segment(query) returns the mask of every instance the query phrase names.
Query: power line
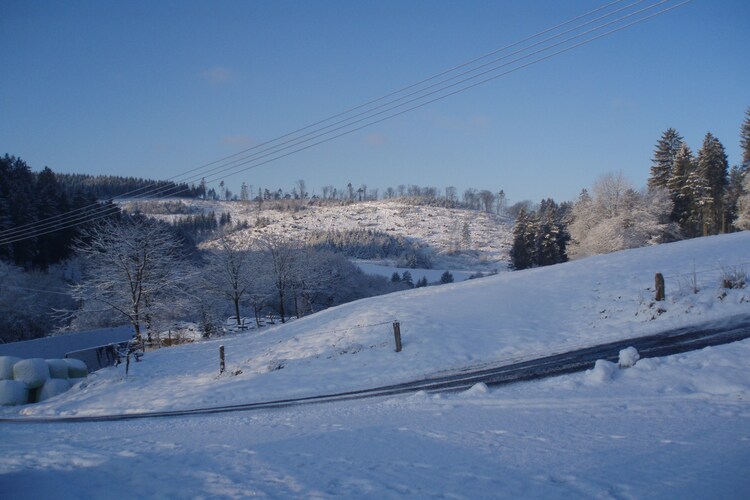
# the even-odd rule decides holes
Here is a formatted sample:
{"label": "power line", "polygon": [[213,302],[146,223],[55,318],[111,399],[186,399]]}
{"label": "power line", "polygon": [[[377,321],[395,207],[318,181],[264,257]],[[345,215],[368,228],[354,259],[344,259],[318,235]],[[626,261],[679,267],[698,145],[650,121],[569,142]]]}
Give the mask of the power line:
{"label": "power line", "polygon": [[[414,95],[459,77],[476,71],[492,63],[487,63],[416,92],[407,95],[335,123],[266,149],[252,155],[236,159],[212,169],[204,173],[218,173],[230,175],[255,168],[365,128],[472,88],[584,45],[685,5],[692,0],[688,0],[643,17],[624,25],[574,44],[547,55],[523,64],[504,72],[481,80],[407,108],[359,126],[304,146],[301,145],[398,109],[486,75],[505,67],[522,61],[530,57],[563,45],[593,32],[635,16],[665,3],[670,0],[661,0],[642,9],[625,15],[558,42],[544,47],[506,63],[496,66],[474,75],[398,104],[393,105],[409,96]],[[88,214],[79,217],[67,216],[42,224],[36,224],[37,227],[30,230],[22,231],[20,227],[0,233],[0,245],[7,244],[38,236],[77,225],[81,223],[101,219],[116,211],[116,206],[102,208],[94,217]],[[512,55],[554,39],[593,23],[589,21],[574,28],[549,38],[544,42],[538,42],[520,51],[516,51]],[[254,147],[212,163],[219,163],[261,146]],[[162,197],[166,197],[168,192],[175,188],[163,188],[155,190]],[[614,11],[619,12],[638,4],[642,0]],[[295,134],[291,133],[263,144],[269,144],[279,139]],[[447,71],[423,81],[429,81],[447,73]],[[324,132],[322,130],[330,129],[335,124],[349,122]],[[322,123],[345,113],[344,112],[317,123]],[[353,121],[351,119],[365,114],[369,115]],[[619,2],[614,2],[592,12],[600,10]],[[375,113],[373,112],[386,106],[392,106]],[[598,20],[611,16],[611,13],[596,19]],[[401,90],[410,89],[419,84],[415,84]],[[292,148],[291,152],[278,154]],[[492,62],[496,62],[510,56],[506,56]],[[570,21],[557,26],[569,25]],[[259,161],[270,156],[274,157],[263,161]],[[34,222],[25,227],[35,226]],[[547,33],[553,28],[539,33]],[[472,62],[456,67],[464,67]],[[23,232],[32,233],[20,236]],[[589,13],[575,19],[586,17]],[[309,126],[297,131],[307,130]],[[537,34],[524,40],[532,39]],[[381,98],[370,102],[378,102]],[[361,109],[362,105],[353,109]],[[255,163],[246,167],[250,163]],[[216,177],[213,181],[221,177]]]}

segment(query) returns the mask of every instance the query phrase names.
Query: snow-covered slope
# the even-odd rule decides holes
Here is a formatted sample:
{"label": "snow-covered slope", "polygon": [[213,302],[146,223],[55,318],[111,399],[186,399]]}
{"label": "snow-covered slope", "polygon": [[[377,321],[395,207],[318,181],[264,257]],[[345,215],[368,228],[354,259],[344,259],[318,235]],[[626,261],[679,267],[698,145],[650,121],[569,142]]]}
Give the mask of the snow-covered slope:
{"label": "snow-covered slope", "polygon": [[[427,246],[434,252],[434,269],[485,271],[506,269],[509,258],[509,251],[512,241],[511,221],[507,218],[480,211],[416,205],[394,200],[373,201],[343,205],[300,205],[300,210],[276,210],[265,207],[259,212],[257,203],[223,202],[192,200],[182,200],[185,204],[205,212],[213,210],[217,214],[224,212],[231,214],[233,222],[246,221],[250,227],[236,236],[240,238],[252,237],[259,217],[264,219],[263,232],[283,235],[290,238],[304,239],[310,232],[334,230],[369,229],[409,238]],[[469,242],[463,241],[464,225],[468,227]],[[155,215],[163,219],[173,219],[181,216]]]}
{"label": "snow-covered slope", "polygon": [[[256,496],[284,498],[744,498],[750,490],[747,468],[750,463],[750,340],[664,358],[638,360],[634,367],[620,370],[605,363],[588,372],[495,388],[478,385],[462,393],[409,395],[249,412],[116,422],[44,424],[0,424],[0,485],[4,498],[84,498],[106,494],[114,498],[236,498]],[[624,252],[551,267],[368,299],[335,308],[274,329],[148,353],[125,380],[122,367],[102,370],[60,397],[21,409],[24,414],[91,414],[236,403],[369,386],[505,357],[526,356],[708,320],[750,314],[750,290],[720,288],[721,276],[748,267],[749,232]],[[651,302],[654,272],[666,276],[667,300],[657,306]],[[393,352],[389,322],[396,317],[402,322],[404,352]],[[218,345],[225,345],[231,374],[218,377]],[[5,417],[20,410],[5,408]]]}
{"label": "snow-covered slope", "polygon": [[[419,378],[468,366],[542,355],[616,339],[638,336],[684,325],[750,313],[750,290],[720,288],[721,278],[729,269],[749,268],[750,231],[616,253],[550,267],[510,273],[448,285],[412,290],[345,304],[271,329],[148,353],[125,381],[122,368],[111,368],[92,375],[85,387],[79,386],[59,398],[21,410],[26,414],[87,414],[181,408],[258,401],[371,387]],[[654,273],[664,273],[668,300],[659,304],[653,302]],[[402,353],[394,353],[391,323],[400,321],[404,349]],[[218,377],[218,345],[225,345],[229,373]],[[696,281],[699,293],[693,293],[692,282]]]}

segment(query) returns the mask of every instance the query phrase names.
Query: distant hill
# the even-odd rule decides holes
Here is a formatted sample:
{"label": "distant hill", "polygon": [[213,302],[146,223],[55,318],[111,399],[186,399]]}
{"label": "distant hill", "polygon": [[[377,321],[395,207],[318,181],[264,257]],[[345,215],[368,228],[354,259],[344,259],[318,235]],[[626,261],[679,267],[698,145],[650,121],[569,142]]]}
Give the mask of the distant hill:
{"label": "distant hill", "polygon": [[[237,238],[250,239],[260,234],[275,234],[314,245],[322,244],[343,247],[349,242],[360,250],[368,236],[377,243],[388,247],[402,243],[406,250],[417,249],[430,260],[431,266],[418,265],[405,267],[431,267],[435,269],[469,269],[479,271],[503,270],[507,268],[512,240],[512,219],[483,211],[458,208],[449,208],[409,203],[402,200],[387,200],[342,204],[298,204],[290,209],[266,208],[266,204],[199,200],[182,200],[191,210],[230,214],[233,224],[242,227],[236,233]],[[398,264],[401,256],[385,251],[379,252],[366,251],[360,255],[349,253],[350,257],[390,264]],[[182,214],[164,214],[165,210],[152,209],[152,214],[160,219],[172,221],[186,216]],[[144,212],[144,204],[133,201],[120,204],[124,208],[135,207]]]}

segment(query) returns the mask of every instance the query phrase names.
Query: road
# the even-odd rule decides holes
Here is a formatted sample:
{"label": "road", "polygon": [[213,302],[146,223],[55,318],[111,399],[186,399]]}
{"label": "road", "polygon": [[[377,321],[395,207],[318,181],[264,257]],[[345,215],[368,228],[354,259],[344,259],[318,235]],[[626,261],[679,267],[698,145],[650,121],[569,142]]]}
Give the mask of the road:
{"label": "road", "polygon": [[96,422],[185,416],[189,415],[212,414],[284,407],[400,394],[418,391],[455,391],[467,389],[480,382],[492,386],[544,378],[590,369],[598,359],[617,361],[620,350],[631,346],[636,348],[642,358],[665,356],[733,342],[750,337],[750,316],[739,316],[716,322],[707,323],[666,331],[652,335],[627,339],[588,347],[534,359],[462,372],[455,372],[431,378],[375,388],[306,397],[232,405],[167,411],[93,416],[0,418],[0,422],[32,423],[69,422]]}

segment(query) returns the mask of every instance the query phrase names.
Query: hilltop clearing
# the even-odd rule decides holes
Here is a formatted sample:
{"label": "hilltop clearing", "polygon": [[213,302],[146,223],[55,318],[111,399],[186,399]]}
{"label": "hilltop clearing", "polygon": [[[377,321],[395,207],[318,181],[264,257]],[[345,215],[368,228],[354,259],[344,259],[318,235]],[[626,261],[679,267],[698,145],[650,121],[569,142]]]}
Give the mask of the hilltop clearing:
{"label": "hilltop clearing", "polygon": [[[260,234],[272,234],[303,242],[322,232],[339,232],[367,230],[409,240],[429,254],[434,269],[451,270],[489,271],[506,269],[512,240],[512,221],[507,218],[483,211],[412,204],[396,200],[388,200],[341,204],[316,204],[290,201],[287,205],[276,203],[276,208],[270,208],[270,204],[192,200],[181,200],[187,213],[171,214],[157,208],[162,203],[131,201],[122,204],[127,209],[137,208],[162,220],[173,221],[191,213],[229,213],[233,223],[241,227],[246,223],[248,227],[237,231],[235,237],[249,239]],[[382,264],[396,264],[395,259],[383,258],[370,259]]]}

